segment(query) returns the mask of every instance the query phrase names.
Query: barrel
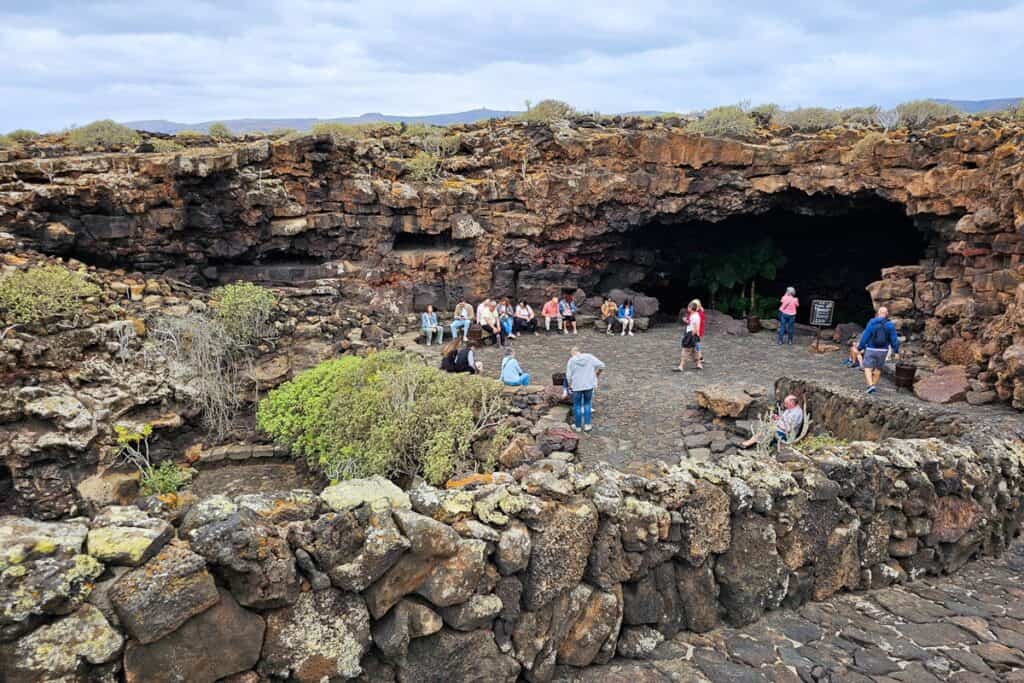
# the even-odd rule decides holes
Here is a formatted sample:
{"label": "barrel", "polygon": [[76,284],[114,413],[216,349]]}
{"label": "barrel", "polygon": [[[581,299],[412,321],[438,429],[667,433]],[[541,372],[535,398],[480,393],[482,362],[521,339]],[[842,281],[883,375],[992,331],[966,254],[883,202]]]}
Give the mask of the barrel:
{"label": "barrel", "polygon": [[898,388],[912,389],[916,373],[916,366],[908,363],[898,363],[895,365],[893,381]]}
{"label": "barrel", "polygon": [[565,382],[565,377],[566,377],[564,372],[556,372],[552,374],[552,384],[555,386],[563,386]]}

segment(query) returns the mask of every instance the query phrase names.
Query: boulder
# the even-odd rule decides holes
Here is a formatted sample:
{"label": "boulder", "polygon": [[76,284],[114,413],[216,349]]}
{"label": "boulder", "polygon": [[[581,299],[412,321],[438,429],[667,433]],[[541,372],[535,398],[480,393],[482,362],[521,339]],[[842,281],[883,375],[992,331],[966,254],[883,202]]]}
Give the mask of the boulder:
{"label": "boulder", "polygon": [[914,393],[922,400],[934,403],[949,403],[963,400],[970,389],[970,386],[965,367],[960,365],[942,367],[932,373],[917,380],[914,385]]}
{"label": "boulder", "polygon": [[777,608],[785,597],[788,584],[788,573],[778,553],[775,529],[770,520],[755,514],[742,514],[733,519],[730,548],[716,560],[714,573],[720,588],[720,602],[730,624],[739,626],[748,624],[760,618],[767,609]]}
{"label": "boulder", "polygon": [[192,617],[217,604],[220,598],[212,576],[206,569],[206,562],[202,556],[192,552],[183,545],[175,543],[165,546],[153,559],[123,575],[109,590],[110,599],[121,623],[136,640],[143,644],[151,643],[171,633]]}
{"label": "boulder", "polygon": [[301,489],[296,490],[267,493],[244,494],[235,498],[235,502],[239,508],[251,510],[269,524],[275,525],[295,521],[310,519],[316,516],[319,505],[319,498],[312,491]]}
{"label": "boulder", "polygon": [[421,584],[416,588],[416,592],[438,607],[445,607],[459,604],[468,600],[472,597],[484,573],[487,550],[487,543],[477,540],[461,540],[457,554],[449,558],[438,559]]}
{"label": "boulder", "polygon": [[135,506],[109,506],[93,519],[87,539],[87,553],[108,565],[138,566],[156,554],[174,535],[173,527],[165,520],[150,517]]}
{"label": "boulder", "polygon": [[932,522],[929,537],[929,544],[944,543],[955,543],[961,540],[968,532],[973,530],[977,527],[982,515],[982,511],[978,504],[972,499],[955,496],[940,496],[935,499],[927,513]]}
{"label": "boulder", "polygon": [[332,510],[336,512],[343,512],[357,507],[365,503],[372,504],[385,501],[394,509],[411,509],[411,503],[408,495],[399,487],[384,477],[377,475],[369,478],[347,480],[326,488],[320,494],[321,500]]}
{"label": "boulder", "polygon": [[623,601],[621,589],[617,586],[611,591],[594,590],[590,596],[580,615],[571,626],[558,648],[557,662],[571,666],[581,667],[607,662],[614,655],[623,613]]}
{"label": "boulder", "polygon": [[362,674],[361,660],[370,648],[370,618],[362,598],[358,595],[331,588],[322,591],[301,593],[295,604],[266,613],[266,632],[259,669],[265,675],[312,683],[335,678],[352,679]]}
{"label": "boulder", "polygon": [[179,536],[183,538],[189,538],[192,531],[202,526],[227,519],[238,511],[238,506],[228,497],[220,494],[216,494],[200,501],[191,507],[185,515],[179,528]]}
{"label": "boulder", "polygon": [[734,385],[718,384],[708,384],[696,390],[696,398],[700,406],[714,413],[717,417],[741,418],[745,417],[748,409],[758,395],[764,395],[764,389],[754,390],[750,393]]}
{"label": "boulder", "polygon": [[98,609],[91,605],[86,604],[67,616],[41,627],[12,643],[0,646],[0,679],[10,683],[35,683],[39,681],[77,681],[83,663],[98,665],[114,660],[120,652],[123,644],[123,636],[112,627]]}
{"label": "boulder", "polygon": [[641,293],[631,290],[613,289],[607,294],[617,305],[621,305],[626,299],[632,299],[635,310],[636,317],[652,317],[657,313],[660,307],[659,299],[653,297],[647,296]]}
{"label": "boulder", "polygon": [[[705,334],[727,334],[731,336],[746,336],[750,334],[745,320],[741,320],[735,319],[724,313],[713,310],[705,310]],[[682,314],[678,319],[682,320]]]}
{"label": "boulder", "polygon": [[681,607],[685,615],[686,629],[699,633],[709,631],[719,626],[718,605],[719,588],[712,569],[713,562],[709,560],[702,565],[696,567],[679,563],[675,566],[677,587]]}
{"label": "boulder", "polygon": [[185,622],[179,629],[159,640],[145,645],[130,640],[123,658],[126,683],[212,683],[230,675],[252,669],[259,659],[265,628],[263,618],[240,607],[229,592],[221,590],[218,604]]}
{"label": "boulder", "polygon": [[501,598],[495,595],[473,595],[466,601],[457,605],[445,607],[440,610],[445,624],[457,630],[464,631],[470,631],[488,627],[501,611],[503,606]]}
{"label": "boulder", "polygon": [[427,605],[413,599],[403,599],[383,617],[373,623],[372,634],[374,643],[387,658],[397,661],[407,655],[409,642],[413,639],[427,636],[439,631],[443,626],[442,618]]}
{"label": "boulder", "polygon": [[283,606],[294,601],[298,593],[299,585],[295,559],[288,544],[279,534],[276,528],[267,524],[255,513],[249,510],[241,510],[225,519],[202,526],[190,533],[192,548],[211,564],[216,566],[227,581],[234,596],[244,606],[263,609]]}
{"label": "boulder", "polygon": [[515,683],[521,668],[516,661],[499,650],[491,632],[486,630],[463,632],[443,629],[436,634],[414,640],[409,644],[407,658],[398,666],[398,682],[403,683],[451,683],[455,681],[486,681],[490,683]]}
{"label": "boulder", "polygon": [[635,659],[643,659],[649,657],[666,638],[659,631],[649,626],[643,625],[639,626],[624,626],[618,638],[617,653],[620,657]]}
{"label": "boulder", "polygon": [[558,593],[579,583],[582,579],[598,525],[598,511],[591,501],[581,498],[562,504],[554,504],[542,522],[542,527],[534,533],[530,560],[524,576],[524,607],[529,610],[536,610],[551,601]]}
{"label": "boulder", "polygon": [[380,619],[397,603],[405,596],[415,592],[431,573],[439,562],[438,558],[407,553],[378,580],[363,593],[368,608],[374,619]]}
{"label": "boulder", "polygon": [[730,497],[723,490],[703,480],[699,480],[695,483],[693,492],[685,498],[679,510],[681,517],[681,546],[678,555],[693,565],[699,565],[713,553],[718,555],[728,549],[730,541]]}
{"label": "boulder", "polygon": [[495,561],[500,572],[505,575],[515,574],[527,567],[531,553],[532,544],[530,535],[526,526],[520,522],[514,521],[502,532],[498,543]]}
{"label": "boulder", "polygon": [[404,509],[397,509],[393,511],[394,519],[409,542],[411,551],[420,555],[444,557],[450,557],[458,551],[460,536],[449,526],[424,515]]}
{"label": "boulder", "polygon": [[[336,547],[338,552],[330,552],[331,545],[320,542],[317,547],[317,559],[335,586],[347,591],[362,592],[394,565],[410,545],[409,541],[401,534],[388,509],[384,509],[379,512],[369,512],[359,523],[358,530],[347,539],[346,547]],[[354,542],[358,539],[362,541],[357,546]],[[333,530],[338,530],[337,524]]]}

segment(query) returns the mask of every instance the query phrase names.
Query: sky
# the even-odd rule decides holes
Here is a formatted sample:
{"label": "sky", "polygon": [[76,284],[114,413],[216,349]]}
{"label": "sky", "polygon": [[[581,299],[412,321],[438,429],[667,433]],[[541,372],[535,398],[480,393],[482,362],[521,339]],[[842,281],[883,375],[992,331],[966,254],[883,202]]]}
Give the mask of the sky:
{"label": "sky", "polygon": [[339,117],[371,112],[418,115],[478,108],[521,109],[526,99],[562,98],[581,110],[608,113],[642,110],[688,111],[737,102],[775,102],[785,107],[884,105],[925,97],[980,99],[1024,95],[1023,2],[916,0],[777,0],[773,2],[710,0],[577,0],[430,0],[287,0],[173,0],[0,0],[0,132],[22,127],[46,131],[103,118],[119,120],[164,119],[185,122],[254,117]]}

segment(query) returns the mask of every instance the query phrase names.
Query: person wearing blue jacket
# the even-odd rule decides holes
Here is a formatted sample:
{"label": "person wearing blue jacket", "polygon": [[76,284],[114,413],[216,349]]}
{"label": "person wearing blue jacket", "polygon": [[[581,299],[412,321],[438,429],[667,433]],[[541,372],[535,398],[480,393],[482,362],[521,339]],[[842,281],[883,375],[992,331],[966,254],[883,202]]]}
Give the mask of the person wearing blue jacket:
{"label": "person wearing blue jacket", "polygon": [[633,330],[635,322],[635,309],[631,299],[626,299],[618,308],[617,316],[619,324],[622,328],[621,336],[625,336],[628,330],[629,336],[634,336]]}
{"label": "person wearing blue jacket", "polygon": [[894,358],[898,360],[899,348],[899,340],[894,323],[888,319],[888,309],[883,306],[878,309],[877,316],[869,321],[858,343],[857,349],[862,353],[862,362],[868,386],[867,393],[872,394],[876,392],[885,362],[891,348]]}
{"label": "person wearing blue jacket", "polygon": [[443,333],[444,329],[439,323],[437,314],[431,305],[427,305],[426,310],[421,315],[421,329],[424,333],[426,340],[426,345],[430,346],[435,335],[439,345],[443,343]]}
{"label": "person wearing blue jacket", "polygon": [[515,352],[511,347],[506,347],[501,366],[500,380],[506,385],[511,386],[528,386],[530,382],[530,376],[523,371],[518,361],[515,357]]}

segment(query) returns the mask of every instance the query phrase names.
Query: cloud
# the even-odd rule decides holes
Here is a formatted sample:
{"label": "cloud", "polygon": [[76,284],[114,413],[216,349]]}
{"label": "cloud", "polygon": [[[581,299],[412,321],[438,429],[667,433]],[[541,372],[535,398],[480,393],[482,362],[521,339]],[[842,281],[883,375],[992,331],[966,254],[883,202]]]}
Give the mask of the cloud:
{"label": "cloud", "polygon": [[774,101],[786,106],[890,104],[918,97],[980,98],[1024,95],[1017,69],[1024,56],[1018,28],[1024,24],[1024,2],[928,2],[818,2],[795,0],[772,3],[687,0],[639,0],[629,3],[594,0],[587,4],[531,0],[486,3],[457,0],[406,3],[248,0],[230,3],[183,0],[70,2],[15,0],[0,7],[0,51],[9,57],[0,77],[0,130],[24,126],[46,130],[106,117],[122,120],[160,118],[189,121],[262,116],[331,117],[374,111],[411,114],[433,113],[477,107],[519,108],[524,99],[562,98],[583,109],[611,112],[641,109],[688,110],[741,100]]}

